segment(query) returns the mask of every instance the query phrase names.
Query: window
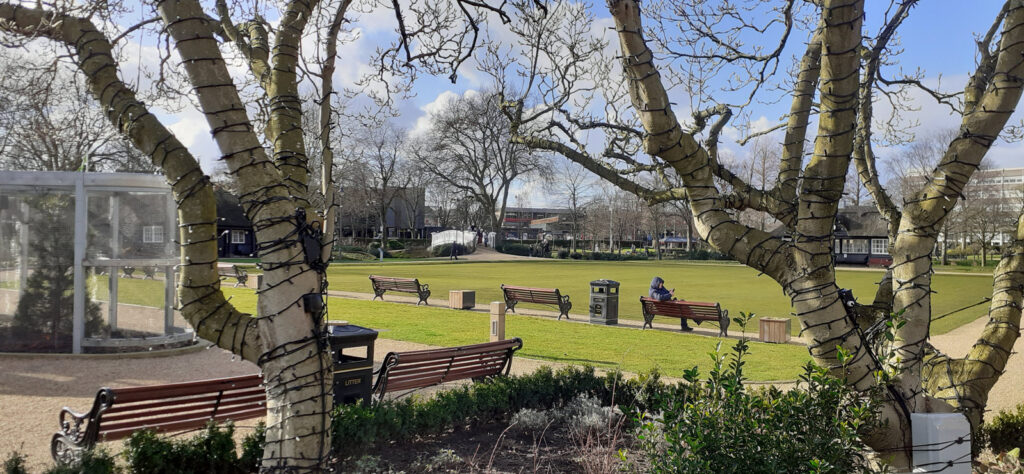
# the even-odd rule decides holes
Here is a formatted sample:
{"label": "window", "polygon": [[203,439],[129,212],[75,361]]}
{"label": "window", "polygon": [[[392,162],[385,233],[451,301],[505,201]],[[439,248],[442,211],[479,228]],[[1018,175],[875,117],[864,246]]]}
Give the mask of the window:
{"label": "window", "polygon": [[888,239],[871,239],[871,254],[884,255],[888,255]]}
{"label": "window", "polygon": [[231,230],[231,244],[246,244],[246,230]]}
{"label": "window", "polygon": [[143,243],[163,243],[163,226],[143,226]]}
{"label": "window", "polygon": [[864,254],[868,253],[868,239],[852,239],[846,241],[844,247],[844,253]]}

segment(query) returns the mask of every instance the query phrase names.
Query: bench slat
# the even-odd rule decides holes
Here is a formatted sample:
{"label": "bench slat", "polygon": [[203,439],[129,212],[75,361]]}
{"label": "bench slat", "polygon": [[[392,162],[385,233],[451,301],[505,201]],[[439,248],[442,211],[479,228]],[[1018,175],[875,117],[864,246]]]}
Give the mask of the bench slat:
{"label": "bench slat", "polygon": [[261,407],[233,412],[219,413],[214,417],[199,417],[155,425],[140,424],[139,426],[122,428],[117,430],[105,431],[101,438],[105,440],[115,440],[125,438],[135,431],[141,429],[152,429],[159,432],[164,432],[179,431],[194,428],[202,428],[210,421],[221,422],[229,420],[243,420],[253,418],[261,417],[266,415],[266,407]]}
{"label": "bench slat", "polygon": [[115,403],[125,403],[156,398],[166,398],[196,394],[203,394],[216,391],[246,388],[258,386],[262,383],[262,378],[257,374],[252,375],[217,379],[152,386],[134,387],[113,389],[115,396]]}
{"label": "bench slat", "polygon": [[216,393],[201,396],[162,398],[155,401],[130,402],[117,404],[104,412],[104,419],[109,419],[110,415],[125,412],[129,412],[154,409],[169,406],[176,406],[185,403],[197,403],[216,400],[219,396],[222,401],[238,398],[253,396],[265,396],[265,392],[262,386],[257,386],[238,390],[226,391],[220,396]]}
{"label": "bench slat", "polygon": [[449,363],[446,361],[439,364],[422,365],[417,367],[408,367],[404,364],[393,368],[389,371],[388,377],[392,379],[399,377],[411,375],[414,376],[421,374],[437,372],[441,373],[466,367],[471,367],[491,364],[502,365],[507,358],[507,354],[503,353],[485,358],[456,360]]}
{"label": "bench slat", "polygon": [[266,401],[265,393],[261,392],[242,398],[222,399],[218,402],[215,396],[209,397],[202,403],[194,403],[190,400],[181,403],[171,402],[164,404],[167,408],[150,409],[140,412],[136,411],[116,413],[111,415],[109,411],[104,413],[102,419],[103,423],[101,430],[109,423],[141,418],[154,418],[161,415],[188,412],[219,410],[246,404],[262,404]]}
{"label": "bench slat", "polygon": [[374,387],[374,392],[380,397],[389,392],[422,388],[446,382],[463,379],[500,375],[509,369],[513,352],[522,346],[522,341],[518,338],[513,339],[459,347],[397,353],[389,353],[384,360],[384,365]]}
{"label": "bench slat", "polygon": [[463,355],[476,354],[488,352],[505,351],[521,345],[521,341],[517,338],[514,339],[494,342],[463,346],[455,348],[433,349],[397,353],[393,353],[401,363],[410,363],[422,360],[430,360],[449,357],[456,355]]}

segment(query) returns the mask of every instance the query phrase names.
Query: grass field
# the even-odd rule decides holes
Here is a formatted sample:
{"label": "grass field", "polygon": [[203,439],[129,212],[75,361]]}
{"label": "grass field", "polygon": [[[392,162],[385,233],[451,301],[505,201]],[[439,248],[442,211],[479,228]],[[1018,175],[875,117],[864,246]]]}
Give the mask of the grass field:
{"label": "grass field", "polygon": [[[665,375],[679,377],[683,370],[696,366],[706,375],[712,362],[708,354],[714,351],[720,339],[670,332],[598,326],[509,314],[506,323],[506,337],[522,337],[525,346],[516,354],[523,357],[573,364],[589,364],[596,367],[615,368],[635,373],[657,368]],[[328,309],[330,319],[343,319],[355,324],[379,330],[382,338],[445,346],[451,346],[487,342],[489,315],[482,313],[373,301],[329,298]],[[806,348],[797,345],[752,343],[746,369],[750,380],[794,380],[809,359]],[[256,303],[253,290],[226,288],[225,292],[240,310],[255,311]],[[722,342],[723,351],[729,349],[735,340],[727,339]]]}
{"label": "grass field", "polygon": [[[640,320],[641,316],[638,298],[646,295],[653,275],[665,278],[667,288],[675,288],[677,297],[698,301],[718,301],[733,315],[738,315],[739,311],[754,312],[760,317],[789,317],[791,311],[788,300],[777,283],[766,276],[758,276],[756,271],[742,265],[702,264],[649,261],[616,262],[551,260],[547,261],[513,261],[497,263],[460,263],[436,262],[401,263],[355,263],[333,264],[329,270],[330,289],[372,293],[368,276],[372,274],[402,277],[417,277],[432,290],[431,303],[437,305],[446,304],[448,291],[454,289],[476,290],[476,300],[478,304],[501,300],[501,283],[542,287],[556,287],[571,297],[575,313],[587,313],[590,281],[605,278],[621,282],[619,318]],[[933,314],[937,316],[980,301],[991,294],[992,277],[965,275],[934,275]],[[882,276],[881,271],[838,270],[837,277],[840,286],[851,289],[861,302],[873,301],[877,282]],[[973,320],[987,312],[986,304],[935,321],[932,326],[932,334],[942,334]],[[799,324],[793,323],[793,334],[799,333]],[[545,308],[523,304],[527,307]]]}

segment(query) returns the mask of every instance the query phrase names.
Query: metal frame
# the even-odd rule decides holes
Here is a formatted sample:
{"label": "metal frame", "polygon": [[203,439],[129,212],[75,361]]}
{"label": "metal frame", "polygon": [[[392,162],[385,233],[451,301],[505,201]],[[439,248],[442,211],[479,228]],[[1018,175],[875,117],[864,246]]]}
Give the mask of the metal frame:
{"label": "metal frame", "polygon": [[[84,335],[85,299],[85,266],[103,267],[136,266],[161,266],[165,272],[165,335],[172,331],[175,302],[175,275],[174,266],[179,263],[174,259],[120,259],[118,254],[120,250],[115,238],[112,258],[87,260],[86,255],[88,224],[88,196],[90,192],[155,193],[167,194],[168,221],[165,227],[172,232],[170,238],[165,238],[168,252],[172,253],[175,245],[172,229],[177,229],[175,201],[170,195],[170,188],[163,176],[131,173],[94,173],[39,171],[4,171],[0,172],[0,194],[9,194],[46,189],[73,193],[75,200],[74,247],[74,298],[72,334],[73,338],[73,353],[81,354]],[[116,271],[110,281],[111,301],[117,302]],[[110,324],[115,328],[117,323],[116,304],[112,304],[109,315]],[[27,266],[23,260],[21,280],[27,276]],[[115,230],[119,225],[116,216],[111,223]],[[112,205],[116,205],[118,199],[116,195],[111,197]],[[25,241],[27,233],[19,237]]]}

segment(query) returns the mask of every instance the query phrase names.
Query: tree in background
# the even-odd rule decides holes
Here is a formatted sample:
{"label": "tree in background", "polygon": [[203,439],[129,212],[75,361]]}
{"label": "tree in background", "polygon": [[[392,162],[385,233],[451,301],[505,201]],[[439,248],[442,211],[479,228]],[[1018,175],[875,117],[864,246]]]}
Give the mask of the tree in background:
{"label": "tree in background", "polygon": [[512,184],[525,176],[539,173],[547,167],[546,159],[542,154],[532,152],[526,147],[508,141],[509,121],[498,108],[499,96],[485,92],[466,95],[451,101],[439,112],[431,116],[431,128],[420,144],[413,151],[415,158],[430,175],[473,199],[486,222],[486,228],[501,237],[501,225],[504,219]]}
{"label": "tree in background", "polygon": [[570,251],[575,252],[577,248],[577,241],[581,236],[581,226],[586,216],[584,209],[585,202],[589,199],[590,191],[594,185],[588,172],[577,164],[571,161],[564,161],[557,173],[557,177],[549,180],[548,183],[556,186],[555,192],[560,198],[568,210],[567,218],[570,224],[571,234]]}
{"label": "tree in background", "polygon": [[[405,156],[407,131],[396,126],[390,121],[379,118],[368,118],[356,127],[344,148],[349,154],[348,162],[343,173],[349,184],[349,188],[355,201],[365,202],[376,218],[381,248],[387,249],[389,212],[399,195],[409,187],[411,181],[410,168]],[[402,223],[395,222],[396,227]]]}
{"label": "tree in background", "polygon": [[154,172],[156,168],[127,142],[105,118],[79,77],[68,65],[61,63],[36,64],[39,60],[22,51],[0,48],[0,93],[0,103],[4,104],[0,114],[0,168],[16,170],[60,171],[103,171]]}

